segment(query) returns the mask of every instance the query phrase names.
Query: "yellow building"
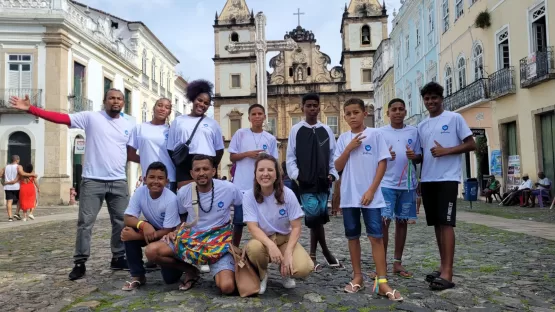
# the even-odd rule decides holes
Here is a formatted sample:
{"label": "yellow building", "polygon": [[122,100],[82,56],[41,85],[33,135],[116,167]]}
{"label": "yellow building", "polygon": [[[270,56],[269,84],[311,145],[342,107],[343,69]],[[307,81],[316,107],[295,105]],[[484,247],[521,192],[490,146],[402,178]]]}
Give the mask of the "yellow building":
{"label": "yellow building", "polygon": [[476,27],[476,19],[479,14],[487,9],[492,1],[484,0],[439,0],[437,4],[438,20],[438,29],[440,34],[439,61],[439,82],[444,86],[445,90],[444,106],[446,110],[457,112],[461,114],[475,134],[479,148],[474,152],[465,155],[465,165],[463,169],[463,177],[481,177],[490,173],[490,167],[492,151],[499,150],[499,145],[497,127],[492,117],[494,104],[493,99],[501,95],[498,91],[492,92],[491,88],[499,85],[490,83],[491,77],[497,75],[494,61],[486,57],[493,54],[494,50],[491,46],[491,37],[489,29]]}
{"label": "yellow building", "polygon": [[509,169],[509,157],[516,166],[520,165],[520,173],[528,173],[534,182],[538,171],[543,170],[552,182],[555,178],[555,146],[554,142],[555,118],[555,62],[553,47],[555,40],[555,24],[547,18],[555,16],[555,3],[550,0],[528,0],[510,1],[488,0],[487,4],[491,25],[488,29],[488,43],[485,61],[489,64],[488,71],[494,73],[490,75],[490,94],[509,94],[494,100],[492,117],[499,137],[503,168],[503,181],[512,186],[520,182],[518,170]]}

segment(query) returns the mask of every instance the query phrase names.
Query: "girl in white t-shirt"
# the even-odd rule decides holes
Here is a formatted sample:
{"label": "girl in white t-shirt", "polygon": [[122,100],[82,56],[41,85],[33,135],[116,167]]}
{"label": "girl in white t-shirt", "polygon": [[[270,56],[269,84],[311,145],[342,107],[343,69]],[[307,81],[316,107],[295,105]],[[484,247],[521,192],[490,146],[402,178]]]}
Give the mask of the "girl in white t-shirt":
{"label": "girl in white t-shirt", "polygon": [[254,188],[246,192],[243,197],[243,207],[244,219],[253,238],[246,246],[248,258],[257,270],[262,281],[260,287],[260,295],[265,292],[268,278],[267,267],[270,262],[280,265],[280,270],[285,288],[295,288],[295,282],[292,278],[306,278],[314,268],[314,264],[305,250],[298,242],[301,232],[302,224],[301,219],[304,214],[294,194],[290,189],[283,186],[281,174],[277,160],[269,154],[260,154],[255,163],[255,181]]}

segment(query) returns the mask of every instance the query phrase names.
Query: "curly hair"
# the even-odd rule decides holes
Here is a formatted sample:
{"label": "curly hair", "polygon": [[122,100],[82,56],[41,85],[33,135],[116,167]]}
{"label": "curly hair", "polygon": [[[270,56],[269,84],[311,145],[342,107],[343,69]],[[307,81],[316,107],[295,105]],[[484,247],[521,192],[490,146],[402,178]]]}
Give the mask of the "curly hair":
{"label": "curly hair", "polygon": [[261,153],[257,158],[255,164],[255,171],[254,186],[253,190],[256,201],[260,204],[264,202],[264,196],[263,196],[260,184],[256,181],[256,172],[260,161],[264,160],[268,160],[274,162],[274,168],[276,175],[276,179],[273,184],[274,191],[274,195],[276,200],[279,205],[283,205],[285,203],[284,196],[284,186],[282,178],[282,173],[279,166],[278,161],[274,157],[269,154]]}
{"label": "curly hair", "polygon": [[210,100],[212,100],[213,95],[213,91],[214,85],[210,82],[206,80],[201,79],[190,82],[189,84],[188,84],[186,92],[187,99],[191,102],[195,102],[194,101],[200,94],[205,93],[207,94]]}

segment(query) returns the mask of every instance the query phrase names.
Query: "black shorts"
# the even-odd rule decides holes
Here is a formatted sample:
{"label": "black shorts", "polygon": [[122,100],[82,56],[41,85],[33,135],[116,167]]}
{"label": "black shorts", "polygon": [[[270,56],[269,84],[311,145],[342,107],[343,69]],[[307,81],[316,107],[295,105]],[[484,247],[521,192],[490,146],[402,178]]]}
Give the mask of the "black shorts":
{"label": "black shorts", "polygon": [[459,183],[454,181],[443,181],[441,182],[422,182],[421,187],[422,201],[426,215],[427,226],[446,225],[456,227],[456,205],[459,187]]}
{"label": "black shorts", "polygon": [[5,190],[5,198],[7,201],[12,200],[14,204],[18,202],[19,196],[19,190]]}
{"label": "black shorts", "polygon": [[190,172],[192,169],[192,161],[193,157],[197,154],[189,154],[183,163],[178,166],[176,166],[176,182],[178,183],[180,182],[193,180],[191,175]]}

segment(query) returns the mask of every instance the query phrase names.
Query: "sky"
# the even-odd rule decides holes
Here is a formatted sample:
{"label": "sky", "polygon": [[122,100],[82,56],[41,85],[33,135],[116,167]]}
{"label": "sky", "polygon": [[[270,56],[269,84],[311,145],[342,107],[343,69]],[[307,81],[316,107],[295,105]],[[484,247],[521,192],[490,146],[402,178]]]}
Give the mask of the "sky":
{"label": "sky", "polygon": [[[149,28],[177,58],[180,62],[176,69],[188,81],[201,78],[214,81],[214,48],[213,25],[216,12],[220,13],[227,0],[79,0],[84,4],[130,21],[143,21]],[[348,0],[281,0],[277,1],[263,0],[247,0],[247,6],[255,12],[263,11],[267,16],[266,36],[267,40],[281,40],[286,33],[298,26],[298,18],[295,14],[299,8],[305,14],[301,16],[301,26],[313,32],[322,51],[330,56],[332,61],[329,68],[339,64],[342,45],[340,31],[341,20],[345,4]],[[390,32],[393,8],[399,9],[401,0],[385,0],[390,22],[389,30]],[[267,61],[277,53],[268,53]]]}

